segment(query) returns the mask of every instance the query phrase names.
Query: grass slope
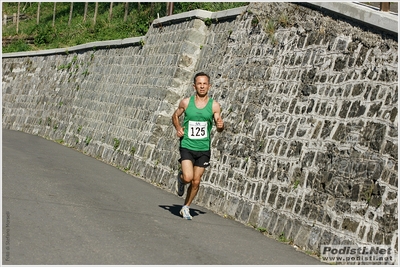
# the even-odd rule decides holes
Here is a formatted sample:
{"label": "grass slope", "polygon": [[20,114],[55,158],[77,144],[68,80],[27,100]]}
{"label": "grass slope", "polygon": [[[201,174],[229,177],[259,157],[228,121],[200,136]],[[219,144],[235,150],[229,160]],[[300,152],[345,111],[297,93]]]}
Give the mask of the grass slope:
{"label": "grass slope", "polygon": [[[128,16],[124,22],[125,8],[125,3],[119,2],[114,2],[112,9],[112,16],[110,20],[110,2],[98,2],[98,11],[95,24],[94,22],[95,6],[95,2],[89,2],[86,18],[84,22],[84,14],[85,2],[74,2],[71,22],[69,23],[70,10],[71,6],[71,2],[56,2],[55,22],[53,27],[54,2],[41,2],[39,22],[37,26],[37,20],[38,2],[20,2],[20,14],[24,15],[19,22],[18,33],[16,25],[10,21],[5,25],[2,25],[2,32],[3,42],[2,51],[3,53],[63,48],[96,41],[113,40],[142,36],[146,34],[153,20],[159,17],[166,16],[166,2],[129,2]],[[184,2],[180,3],[174,3],[174,14],[190,11],[190,10],[201,9],[215,12],[232,8],[248,5],[248,2],[199,2],[191,3]],[[2,2],[2,16],[6,15],[10,17],[18,12],[18,2]]]}

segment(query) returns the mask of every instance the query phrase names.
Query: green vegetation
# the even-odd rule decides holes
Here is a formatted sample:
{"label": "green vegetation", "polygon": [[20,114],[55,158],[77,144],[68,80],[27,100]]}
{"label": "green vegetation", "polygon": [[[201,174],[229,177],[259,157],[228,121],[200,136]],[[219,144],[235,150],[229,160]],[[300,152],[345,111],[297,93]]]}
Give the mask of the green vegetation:
{"label": "green vegetation", "polygon": [[91,136],[87,136],[85,140],[85,145],[88,146],[92,139],[92,137]]}
{"label": "green vegetation", "polygon": [[300,180],[297,180],[294,182],[293,189],[296,189],[300,183]]}
{"label": "green vegetation", "polygon": [[253,28],[254,27],[258,26],[259,22],[259,19],[257,17],[253,17],[251,24]]}
{"label": "green vegetation", "polygon": [[[39,50],[59,48],[65,48],[95,41],[115,40],[120,39],[143,36],[147,33],[149,27],[154,19],[166,16],[166,2],[129,2],[127,15],[125,18],[125,3],[113,3],[112,8],[112,16],[110,16],[110,2],[98,2],[98,10],[95,22],[94,20],[95,8],[95,2],[90,2],[87,7],[87,12],[86,19],[84,22],[85,6],[85,2],[73,2],[71,21],[70,18],[71,2],[65,2],[41,2],[39,17],[39,23],[37,26],[37,20],[38,2],[20,2],[20,10],[21,18],[18,25],[18,33],[17,30],[17,24],[13,24],[10,20],[7,24],[2,26],[2,36],[4,41],[5,37],[9,42],[1,48],[3,53]],[[199,2],[193,3],[184,2],[180,3],[174,3],[174,14],[190,11],[190,10],[201,9],[214,12],[247,5],[250,3],[246,2]],[[1,12],[11,18],[13,14],[18,12],[18,2],[2,2],[3,8]],[[53,27],[53,15],[55,16]],[[54,7],[56,8],[55,14]]]}
{"label": "green vegetation", "polygon": [[208,27],[211,26],[212,22],[212,19],[208,18],[207,17],[204,21],[205,23]]}
{"label": "green vegetation", "polygon": [[267,233],[267,229],[263,227],[258,227],[255,229],[262,233]]}
{"label": "green vegetation", "polygon": [[113,139],[114,143],[114,150],[117,150],[120,145],[120,140],[116,138]]}
{"label": "green vegetation", "polygon": [[132,146],[130,150],[131,155],[133,156],[135,154],[136,150],[134,146]]}
{"label": "green vegetation", "polygon": [[[252,27],[256,27],[260,25],[265,33],[266,33],[272,45],[276,46],[278,43],[278,41],[275,36],[276,30],[280,27],[286,28],[291,26],[292,24],[290,23],[288,15],[285,13],[283,13],[278,16],[274,18],[269,18],[264,21],[259,17],[255,14],[251,22]],[[250,11],[248,11],[248,14],[254,14]]]}
{"label": "green vegetation", "polygon": [[130,163],[129,161],[128,166],[127,166],[122,169],[126,172],[128,172],[130,170],[131,166],[131,161]]}
{"label": "green vegetation", "polygon": [[284,232],[281,232],[281,233],[278,238],[278,241],[285,243],[293,243],[293,240],[291,239],[289,239],[286,237]]}

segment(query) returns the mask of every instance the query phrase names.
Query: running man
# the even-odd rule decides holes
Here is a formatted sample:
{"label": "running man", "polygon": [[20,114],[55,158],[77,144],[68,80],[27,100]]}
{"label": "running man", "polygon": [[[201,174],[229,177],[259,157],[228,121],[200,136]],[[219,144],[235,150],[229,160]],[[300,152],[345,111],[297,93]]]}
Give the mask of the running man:
{"label": "running man", "polygon": [[[182,171],[179,172],[177,178],[177,194],[180,196],[184,195],[185,185],[189,184],[185,201],[180,213],[185,219],[189,220],[193,219],[190,213],[189,207],[198,192],[201,178],[205,170],[210,164],[211,150],[210,148],[211,140],[210,134],[214,119],[218,133],[224,131],[224,124],[221,115],[221,109],[219,104],[207,95],[211,86],[210,81],[210,76],[203,72],[195,74],[193,86],[195,90],[195,95],[180,101],[178,108],[174,113],[172,117],[173,124],[176,130],[176,134],[180,139],[180,161]],[[184,113],[184,118],[183,127],[180,125],[179,118]]]}

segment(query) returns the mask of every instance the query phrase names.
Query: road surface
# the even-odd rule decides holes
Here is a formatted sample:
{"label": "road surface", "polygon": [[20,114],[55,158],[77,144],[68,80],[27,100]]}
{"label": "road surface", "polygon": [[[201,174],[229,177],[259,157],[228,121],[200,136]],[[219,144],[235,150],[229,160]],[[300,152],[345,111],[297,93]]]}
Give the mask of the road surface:
{"label": "road surface", "polygon": [[58,143],[25,133],[3,129],[2,186],[2,225],[3,243],[2,250],[2,264],[34,264],[38,265],[57,264],[66,264],[161,265],[256,265],[284,264],[289,265],[309,265],[322,264],[319,260],[296,250],[292,247],[267,237],[252,228],[232,220],[223,218],[202,207],[192,205],[193,221],[187,221],[180,217],[179,212],[183,199],[104,163]]}

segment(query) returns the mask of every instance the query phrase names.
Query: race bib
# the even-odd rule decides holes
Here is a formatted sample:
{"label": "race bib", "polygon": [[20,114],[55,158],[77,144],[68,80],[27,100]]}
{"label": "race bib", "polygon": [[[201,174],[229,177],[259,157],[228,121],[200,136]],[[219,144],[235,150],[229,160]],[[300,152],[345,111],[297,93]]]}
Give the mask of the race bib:
{"label": "race bib", "polygon": [[189,130],[188,135],[189,139],[202,139],[207,138],[207,133],[208,133],[207,129],[208,125],[207,122],[203,122],[189,121]]}

